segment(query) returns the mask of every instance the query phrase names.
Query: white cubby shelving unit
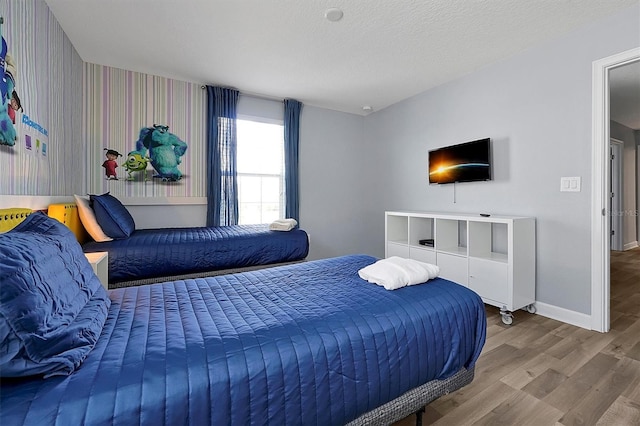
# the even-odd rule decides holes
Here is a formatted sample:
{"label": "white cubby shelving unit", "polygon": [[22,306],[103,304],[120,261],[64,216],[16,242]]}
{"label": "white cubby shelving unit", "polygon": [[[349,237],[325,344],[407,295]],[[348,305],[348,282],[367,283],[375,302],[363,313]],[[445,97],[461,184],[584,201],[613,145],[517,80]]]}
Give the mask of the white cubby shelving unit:
{"label": "white cubby shelving unit", "polygon": [[[386,211],[385,216],[385,257],[400,256],[438,265],[441,277],[468,287],[480,295],[485,303],[500,308],[503,322],[510,325],[513,321],[512,311],[525,308],[530,313],[535,313],[535,218],[511,216],[484,216],[473,214],[404,211]],[[434,247],[420,245],[419,240],[434,239]]]}

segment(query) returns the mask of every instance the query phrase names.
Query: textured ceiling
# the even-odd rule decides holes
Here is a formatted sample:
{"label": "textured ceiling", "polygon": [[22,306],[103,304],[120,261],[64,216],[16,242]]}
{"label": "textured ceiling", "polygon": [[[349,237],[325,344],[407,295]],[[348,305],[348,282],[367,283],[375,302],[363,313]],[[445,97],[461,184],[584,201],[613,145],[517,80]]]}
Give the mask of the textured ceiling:
{"label": "textured ceiling", "polygon": [[[461,76],[634,4],[640,0],[134,0],[45,0],[81,57],[83,61],[193,82],[234,87],[245,93],[277,98],[291,97],[310,105],[364,115],[363,106],[368,104],[375,111]],[[343,20],[336,22],[326,20],[323,13],[330,7],[340,7],[344,12]]]}

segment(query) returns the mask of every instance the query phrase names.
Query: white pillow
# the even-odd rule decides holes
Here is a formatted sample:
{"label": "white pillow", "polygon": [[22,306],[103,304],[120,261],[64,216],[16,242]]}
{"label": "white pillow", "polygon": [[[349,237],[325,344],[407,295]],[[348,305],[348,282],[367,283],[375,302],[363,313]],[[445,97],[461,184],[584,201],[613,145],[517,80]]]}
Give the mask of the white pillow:
{"label": "white pillow", "polygon": [[90,207],[88,198],[85,198],[74,194],[74,196],[78,210],[80,219],[84,227],[91,237],[97,242],[113,241],[113,239],[105,234],[97,221],[94,213],[91,207]]}

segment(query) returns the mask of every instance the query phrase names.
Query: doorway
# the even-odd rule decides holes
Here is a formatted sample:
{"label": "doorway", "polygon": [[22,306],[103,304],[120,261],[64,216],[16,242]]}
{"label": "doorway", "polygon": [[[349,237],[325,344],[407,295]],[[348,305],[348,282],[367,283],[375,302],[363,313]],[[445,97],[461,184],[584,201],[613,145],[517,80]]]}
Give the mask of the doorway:
{"label": "doorway", "polygon": [[593,62],[592,72],[593,82],[592,103],[593,109],[592,122],[593,126],[592,141],[593,154],[592,169],[592,223],[591,230],[592,250],[591,275],[592,279],[591,302],[591,329],[602,332],[608,332],[610,328],[610,272],[611,224],[609,218],[609,195],[611,166],[609,160],[610,122],[609,87],[609,74],[611,70],[629,64],[640,61],[640,47]]}

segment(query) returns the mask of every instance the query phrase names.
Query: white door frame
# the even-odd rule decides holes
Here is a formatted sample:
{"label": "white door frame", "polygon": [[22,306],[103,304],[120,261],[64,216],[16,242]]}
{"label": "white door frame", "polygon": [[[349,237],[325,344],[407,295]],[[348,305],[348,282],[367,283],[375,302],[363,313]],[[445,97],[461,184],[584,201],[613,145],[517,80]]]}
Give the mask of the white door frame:
{"label": "white door frame", "polygon": [[608,199],[610,166],[608,158],[610,136],[609,89],[609,73],[611,69],[636,61],[640,59],[640,47],[605,58],[593,62],[592,71],[592,194],[591,258],[591,329],[602,332],[608,332],[610,327],[610,225],[607,213],[608,207]]}

